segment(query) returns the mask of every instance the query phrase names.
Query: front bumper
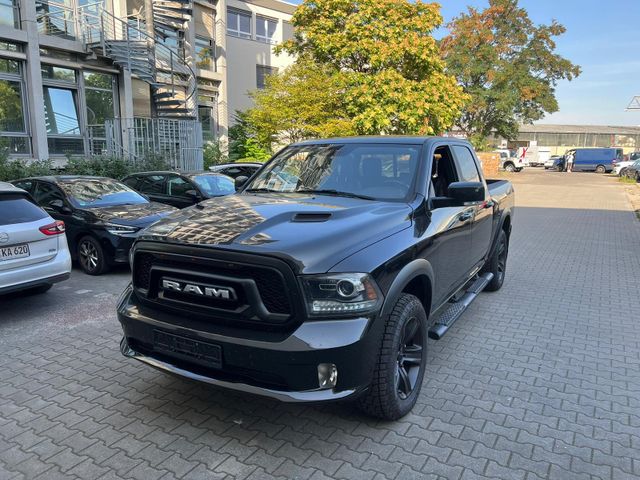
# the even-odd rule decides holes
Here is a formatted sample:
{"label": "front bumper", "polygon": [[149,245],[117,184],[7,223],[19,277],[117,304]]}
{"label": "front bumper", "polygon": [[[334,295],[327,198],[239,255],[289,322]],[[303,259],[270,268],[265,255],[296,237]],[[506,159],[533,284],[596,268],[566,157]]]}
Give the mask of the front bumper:
{"label": "front bumper", "polygon": [[[189,320],[137,307],[134,294],[129,286],[118,304],[118,317],[123,329],[124,337],[121,342],[121,352],[127,357],[135,359],[166,372],[233,390],[260,395],[287,402],[320,402],[340,400],[357,396],[367,389],[370,383],[379,346],[379,333],[376,318],[361,318],[309,321],[303,323],[291,333],[276,336],[249,331],[243,336],[220,329],[219,333],[197,331],[189,327]],[[214,365],[195,356],[191,357],[157,348],[154,339],[158,333],[178,336],[189,341],[201,342],[219,347],[221,352],[221,365]],[[334,363],[339,371],[335,388],[319,389],[318,366],[322,363]]]}

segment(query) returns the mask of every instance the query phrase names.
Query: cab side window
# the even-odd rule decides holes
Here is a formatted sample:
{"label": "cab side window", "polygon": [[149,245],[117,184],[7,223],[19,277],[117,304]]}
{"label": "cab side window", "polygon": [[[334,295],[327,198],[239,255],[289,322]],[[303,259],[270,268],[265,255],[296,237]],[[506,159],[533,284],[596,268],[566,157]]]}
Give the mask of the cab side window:
{"label": "cab side window", "polygon": [[15,186],[24,190],[28,192],[33,195],[34,193],[35,186],[35,182],[31,180],[24,180],[26,181],[14,182]]}
{"label": "cab side window", "polygon": [[140,177],[135,176],[133,177],[129,177],[123,180],[123,183],[131,188],[136,189],[140,179]]}
{"label": "cab side window", "polygon": [[480,178],[476,162],[470,150],[464,146],[456,145],[452,147],[456,158],[461,182],[480,182]]}
{"label": "cab side window", "polygon": [[167,195],[178,197],[187,197],[186,192],[190,190],[195,190],[191,183],[179,176],[175,176],[169,178],[166,184],[167,188]]}
{"label": "cab side window", "polygon": [[448,192],[448,188],[451,183],[458,181],[458,175],[451,151],[448,146],[441,146],[436,148],[433,158],[431,176],[431,185],[430,189],[434,197],[446,197]]}

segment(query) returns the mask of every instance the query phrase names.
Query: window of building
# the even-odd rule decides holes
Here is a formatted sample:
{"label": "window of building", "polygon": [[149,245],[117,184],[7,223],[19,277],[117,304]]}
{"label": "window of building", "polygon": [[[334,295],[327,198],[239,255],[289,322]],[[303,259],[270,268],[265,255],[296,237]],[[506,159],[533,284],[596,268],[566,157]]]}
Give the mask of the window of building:
{"label": "window of building", "polygon": [[265,78],[270,75],[277,73],[278,69],[273,67],[261,65],[256,65],[256,82],[257,88],[262,89],[266,87]]}
{"label": "window of building", "polygon": [[230,35],[243,38],[251,38],[252,34],[251,25],[252,17],[251,13],[230,9],[227,10],[227,33]]}
{"label": "window of building", "polygon": [[23,47],[19,44],[11,42],[4,40],[0,40],[0,50],[8,51],[13,52],[21,52]]}
{"label": "window of building", "polygon": [[78,88],[76,71],[72,69],[50,65],[42,65],[44,108],[45,121],[48,137],[49,151],[50,155],[72,155],[85,153],[84,142],[82,136],[81,119],[79,105]]}
{"label": "window of building", "polygon": [[213,40],[205,37],[196,37],[195,42],[195,52],[196,66],[201,69],[215,71],[215,53]]}
{"label": "window of building", "polygon": [[50,65],[46,65],[42,64],[41,69],[43,79],[47,79],[75,83],[76,81],[76,75],[75,70],[67,68]]}
{"label": "window of building", "polygon": [[24,84],[22,76],[22,62],[11,59],[0,58],[0,148],[5,149],[11,154],[28,154],[30,150],[30,144],[27,129],[25,110],[24,89]]}
{"label": "window of building", "polygon": [[277,20],[261,16],[257,16],[256,21],[256,39],[263,42],[268,43],[276,43],[275,35],[277,26]]}
{"label": "window of building", "polygon": [[6,26],[16,28],[20,28],[19,10],[16,0],[0,0],[0,26]]}
{"label": "window of building", "polygon": [[36,0],[36,21],[38,25],[38,29],[41,34],[50,35],[75,40],[75,18],[73,4],[72,0],[60,0],[56,1],[48,0]]}
{"label": "window of building", "polygon": [[208,142],[215,141],[217,137],[216,124],[215,107],[210,105],[198,105],[198,120],[201,122],[202,130],[203,141]]}
{"label": "window of building", "polygon": [[94,154],[102,154],[106,149],[106,128],[105,124],[106,120],[115,118],[117,112],[114,89],[115,85],[115,78],[112,74],[96,72],[87,71],[83,72],[87,126],[87,133],[89,141],[90,152]]}

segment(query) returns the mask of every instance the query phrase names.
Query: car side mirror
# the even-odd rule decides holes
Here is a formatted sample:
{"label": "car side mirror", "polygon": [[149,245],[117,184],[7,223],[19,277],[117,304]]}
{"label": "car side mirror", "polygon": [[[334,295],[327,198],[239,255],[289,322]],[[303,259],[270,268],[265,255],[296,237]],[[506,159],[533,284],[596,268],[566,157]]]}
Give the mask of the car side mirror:
{"label": "car side mirror", "polygon": [[238,176],[235,180],[235,186],[236,190],[240,189],[242,187],[246,184],[249,179],[249,177],[245,176]]}
{"label": "car side mirror", "polygon": [[483,182],[453,182],[448,187],[448,191],[447,196],[452,199],[453,199],[456,205],[461,205],[468,203],[482,202],[485,198],[485,190]]}
{"label": "car side mirror", "polygon": [[71,209],[64,204],[63,200],[59,199],[56,199],[49,202],[49,206],[55,210],[61,213],[68,214],[66,213],[71,213]]}

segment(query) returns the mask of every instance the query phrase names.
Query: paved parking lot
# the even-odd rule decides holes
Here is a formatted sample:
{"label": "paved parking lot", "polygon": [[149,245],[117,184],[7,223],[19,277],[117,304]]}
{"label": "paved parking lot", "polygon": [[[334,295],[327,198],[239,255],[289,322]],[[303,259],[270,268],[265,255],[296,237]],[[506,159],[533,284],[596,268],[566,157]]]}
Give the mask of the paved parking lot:
{"label": "paved parking lot", "polygon": [[120,332],[114,313],[115,300],[129,278],[126,269],[95,279],[74,271],[73,278],[43,295],[0,299],[0,479],[27,478],[126,478],[147,479],[286,478],[449,479],[468,478],[541,479],[628,479],[640,477],[640,302],[636,293],[640,269],[640,222],[634,217],[622,187],[614,178],[589,174],[565,174],[538,170],[513,175],[519,206],[512,239],[507,281],[499,293],[483,294],[443,340],[431,343],[423,392],[413,413],[394,424],[372,421],[347,404],[316,407],[279,404],[261,398],[234,394],[163,374],[121,357],[118,348]]}

